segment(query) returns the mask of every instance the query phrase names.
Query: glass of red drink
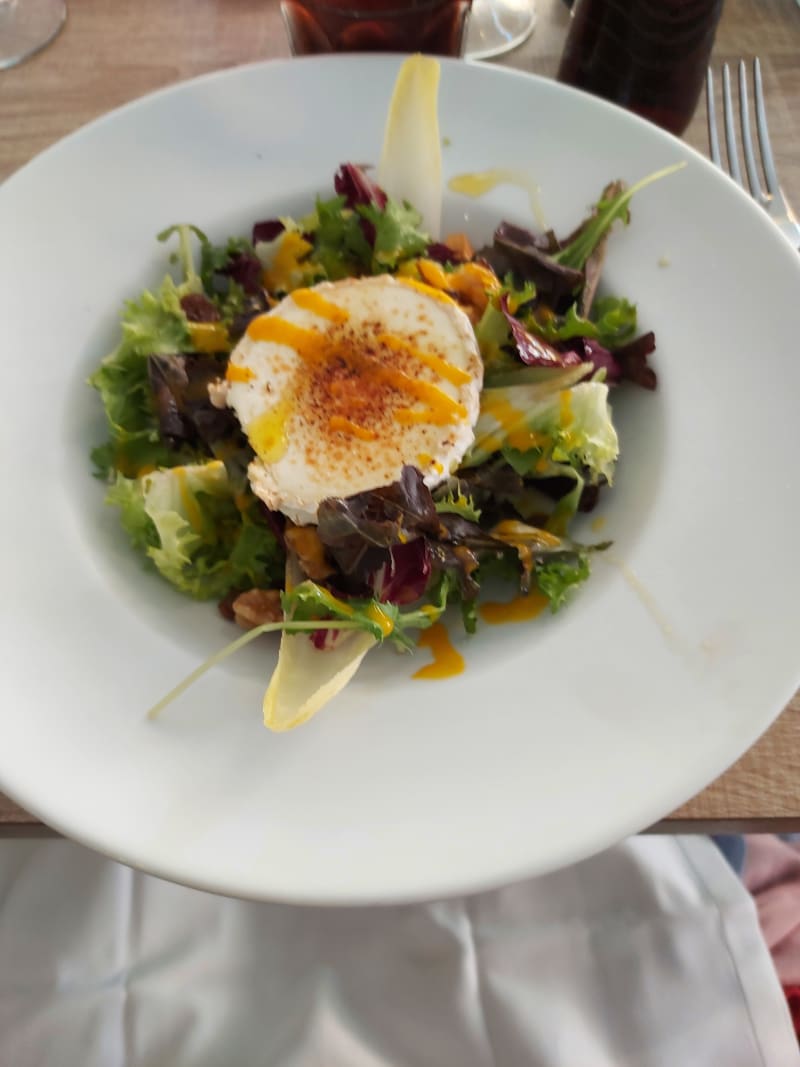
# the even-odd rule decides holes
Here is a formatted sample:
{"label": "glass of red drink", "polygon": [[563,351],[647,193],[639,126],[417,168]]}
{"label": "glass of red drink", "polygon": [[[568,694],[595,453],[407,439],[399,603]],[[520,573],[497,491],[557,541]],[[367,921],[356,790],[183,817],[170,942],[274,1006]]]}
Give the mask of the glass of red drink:
{"label": "glass of red drink", "polygon": [[465,31],[471,0],[344,0],[282,0],[281,7],[292,51],[296,55],[336,52],[419,52],[449,56],[460,56],[463,50]]}
{"label": "glass of red drink", "polygon": [[678,135],[686,129],[698,101],[724,0],[576,0],[571,24],[557,76],[559,80],[620,104]]}

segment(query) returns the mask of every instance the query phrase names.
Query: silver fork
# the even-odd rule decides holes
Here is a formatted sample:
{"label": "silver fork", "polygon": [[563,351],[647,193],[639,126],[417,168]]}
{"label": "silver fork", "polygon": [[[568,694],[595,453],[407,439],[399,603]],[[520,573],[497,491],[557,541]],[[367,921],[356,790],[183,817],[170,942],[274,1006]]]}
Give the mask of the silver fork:
{"label": "silver fork", "polygon": [[[739,124],[741,129],[742,149],[747,176],[747,187],[744,182],[740,166],[735,127],[735,107],[732,96],[730,71],[727,62],[722,67],[724,125],[729,174],[740,187],[749,191],[753,198],[760,204],[787,238],[800,250],[800,224],[781,190],[775,168],[768,130],[760,63],[756,57],[753,62],[754,98],[757,133],[762,167],[766,181],[766,190],[761,182],[751,134],[747,73],[744,61],[739,61],[738,70]],[[707,73],[706,98],[710,154],[712,162],[724,171],[725,166],[721,159],[715,109],[713,72],[709,66]]]}

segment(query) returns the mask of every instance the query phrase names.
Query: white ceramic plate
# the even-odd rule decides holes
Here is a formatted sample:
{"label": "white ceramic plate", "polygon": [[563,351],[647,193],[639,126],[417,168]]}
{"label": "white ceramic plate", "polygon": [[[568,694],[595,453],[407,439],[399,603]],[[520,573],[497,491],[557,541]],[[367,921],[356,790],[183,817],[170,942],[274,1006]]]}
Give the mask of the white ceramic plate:
{"label": "white ceramic plate", "polygon": [[[498,166],[525,169],[539,178],[546,217],[558,230],[572,227],[610,178],[635,179],[682,158],[688,167],[635,199],[632,225],[613,236],[606,285],[638,302],[642,327],[657,330],[659,391],[620,390],[614,397],[623,450],[617,485],[601,509],[615,546],[567,611],[524,625],[488,628],[461,642],[468,665],[462,676],[438,684],[410,679],[419,663],[383,650],[370,656],[354,683],[310,725],[284,736],[272,736],[261,727],[261,696],[274,661],[274,646],[251,647],[206,677],[153,725],[144,709],[233,634],[212,606],[192,603],[142,571],[89,471],[88,450],[104,433],[98,401],[83,380],[113,345],[120,301],[161,279],[164,250],[153,236],[170,222],[193,221],[217,239],[248,230],[253,219],[304,210],[317,192],[327,193],[339,162],[376,160],[398,58],[344,57],[268,64],[219,73],[154,95],[105,117],[46,152],[0,189],[2,328],[6,397],[1,420],[3,474],[2,727],[0,787],[51,825],[99,850],[172,879],[247,897],[340,903],[417,899],[477,890],[567,864],[655,821],[713,779],[755,740],[791,697],[800,674],[800,570],[797,566],[800,259],[753,203],[682,143],[615,108],[547,81],[505,70],[456,62],[443,63],[441,110],[446,175]],[[528,222],[528,201],[522,191],[503,187],[479,203],[447,197],[447,220],[485,239],[501,216]]]}

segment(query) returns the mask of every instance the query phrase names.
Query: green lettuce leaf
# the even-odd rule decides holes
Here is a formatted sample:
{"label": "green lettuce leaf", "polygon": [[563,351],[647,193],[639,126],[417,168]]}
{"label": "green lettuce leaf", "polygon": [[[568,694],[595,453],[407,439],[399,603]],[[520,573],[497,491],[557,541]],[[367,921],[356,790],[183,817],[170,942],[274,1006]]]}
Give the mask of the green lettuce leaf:
{"label": "green lettuce leaf", "polygon": [[429,242],[428,236],[420,230],[422,220],[420,214],[408,204],[388,199],[385,208],[381,209],[374,205],[358,205],[357,212],[374,225],[375,235],[373,250],[372,273],[380,273],[382,269],[394,270],[401,261],[423,253]]}
{"label": "green lettuce leaf", "polygon": [[[327,278],[335,280],[354,275],[387,273],[395,270],[401,261],[422,254],[429,242],[428,236],[419,229],[421,221],[420,214],[408,205],[389,199],[383,209],[373,204],[359,204],[354,210],[347,207],[345,196],[337,196],[327,200],[317,200],[316,220],[313,228],[314,258],[323,267]],[[368,237],[371,229],[374,236],[372,243]]]}
{"label": "green lettuce leaf", "polygon": [[157,292],[144,291],[138,302],[131,301],[126,303],[122,319],[122,348],[128,353],[144,357],[148,356],[173,353],[189,346],[188,322],[179,302],[189,290],[185,285],[177,286],[170,276],[166,276]]}
{"label": "green lettuce leaf", "polygon": [[135,549],[148,554],[150,549],[159,547],[159,537],[155,524],[145,509],[140,480],[127,478],[119,473],[106,496],[106,503],[119,509],[121,523]]}
{"label": "green lettuce leaf", "polygon": [[591,314],[592,325],[596,331],[595,339],[608,348],[612,350],[633,340],[637,333],[637,307],[624,298],[608,296],[595,299]]}
{"label": "green lettuce leaf", "polygon": [[588,579],[590,572],[588,556],[584,553],[579,553],[569,560],[555,560],[538,563],[535,568],[535,577],[539,590],[548,598],[551,610],[554,614],[563,606],[575,586]]}
{"label": "green lettuce leaf", "polygon": [[595,340],[611,350],[628,343],[637,335],[637,307],[624,298],[609,296],[595,300],[590,319],[579,316],[576,304],[572,304],[563,316],[557,316],[549,312],[543,313],[541,309],[535,309],[520,316],[526,326],[552,343],[583,337]]}
{"label": "green lettuce leaf", "polygon": [[328,278],[334,280],[367,272],[372,258],[372,250],[362,228],[360,217],[345,206],[345,196],[337,196],[327,200],[318,200],[316,207],[317,221],[314,234],[314,258],[322,265]]}
{"label": "green lettuce leaf", "polygon": [[631,186],[622,190],[618,195],[607,200],[600,199],[596,207],[596,212],[578,232],[574,239],[552,257],[558,264],[578,270],[582,270],[595,248],[617,220],[627,224],[630,218],[629,209],[630,202],[635,194],[650,184],[684,167],[684,162],[663,169],[648,176]]}
{"label": "green lettuce leaf", "polygon": [[434,504],[438,514],[454,514],[471,522],[478,523],[481,516],[481,509],[476,506],[472,497],[468,494],[462,492],[456,480],[455,487],[449,487],[447,482],[434,493]]}
{"label": "green lettuce leaf", "polygon": [[181,265],[184,277],[184,283],[182,287],[182,293],[189,292],[199,293],[203,291],[203,283],[200,275],[195,269],[192,240],[195,236],[201,243],[201,248],[209,244],[208,239],[204,233],[195,226],[188,224],[178,224],[169,227],[157,235],[157,241],[164,243],[174,236],[178,237],[179,246],[177,252],[171,255],[170,260]]}
{"label": "green lettuce leaf", "polygon": [[273,534],[266,525],[258,521],[252,507],[240,511],[241,503],[233,492],[222,462],[212,461],[208,463],[155,471],[134,480],[119,474],[107,497],[107,502],[120,508],[121,521],[135,547],[143,551],[161,575],[180,591],[197,599],[220,599],[232,590],[276,587],[282,583],[283,571],[282,555]]}
{"label": "green lettuce leaf", "polygon": [[252,244],[247,238],[239,237],[231,237],[223,244],[215,245],[203,234],[199,231],[195,231],[201,242],[201,256],[200,273],[204,290],[208,293],[213,293],[214,289],[215,275],[228,266],[231,257],[239,254],[254,255],[254,250]]}
{"label": "green lettuce leaf", "polygon": [[101,474],[107,475],[115,468],[131,478],[143,467],[169,466],[186,461],[187,455],[168,449],[160,439],[149,386],[147,356],[169,354],[191,348],[187,319],[179,302],[185,290],[167,276],[156,293],[144,291],[138,302],[127,302],[122,317],[122,340],[116,349],[104,359],[88,383],[99,391],[108,422],[109,442],[93,451],[93,459]]}
{"label": "green lettuce leaf", "polygon": [[[541,453],[531,452],[521,452],[511,448],[505,448],[502,453],[504,460],[522,477],[541,480],[554,479],[564,479],[572,482],[572,488],[560,496],[557,501],[551,502],[546,514],[545,528],[550,532],[560,537],[566,536],[569,525],[578,510],[586,479],[580,471],[568,463],[558,463],[544,457]],[[536,493],[530,486],[526,486],[517,500],[512,495],[508,501],[524,516],[526,509],[525,493]],[[533,510],[538,511],[534,504]]]}
{"label": "green lettuce leaf", "polygon": [[506,348],[512,343],[507,320],[494,300],[490,299],[475,329],[475,333],[487,377],[492,374],[512,370],[520,366],[519,358]]}
{"label": "green lettuce leaf", "polygon": [[619,451],[617,435],[611,419],[607,386],[600,381],[578,382],[570,388],[555,389],[545,383],[484,389],[481,399],[481,411],[476,427],[475,440],[462,464],[465,469],[484,462],[494,453],[501,452],[507,457],[517,455],[524,457],[525,473],[543,472],[547,463],[566,464],[580,473],[587,472],[592,483],[612,482],[614,466]]}
{"label": "green lettuce leaf", "polygon": [[362,629],[380,642],[388,639],[404,651],[411,651],[416,643],[411,633],[429,627],[438,620],[446,608],[449,595],[455,587],[450,575],[442,575],[432,586],[426,595],[426,604],[402,611],[398,605],[373,598],[349,598],[345,600],[336,597],[323,587],[308,578],[289,591],[282,594],[282,602],[287,628],[296,623],[317,620],[340,620],[352,627]]}

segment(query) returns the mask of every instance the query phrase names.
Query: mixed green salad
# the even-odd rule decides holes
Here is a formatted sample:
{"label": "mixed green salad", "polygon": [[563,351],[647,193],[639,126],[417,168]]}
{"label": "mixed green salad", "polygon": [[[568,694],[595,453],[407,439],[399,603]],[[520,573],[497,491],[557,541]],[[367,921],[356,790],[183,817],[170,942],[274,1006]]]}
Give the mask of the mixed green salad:
{"label": "mixed green salad", "polygon": [[[627,383],[654,390],[657,378],[647,359],[656,347],[653,333],[640,333],[634,303],[598,290],[607,241],[615,223],[628,224],[630,199],[638,187],[612,182],[572,233],[535,232],[503,220],[485,246],[474,249],[463,233],[435,240],[412,205],[389,197],[364,167],[344,163],[334,178],[332,195],[318,198],[305,219],[277,218],[256,222],[250,232],[217,244],[194,226],[178,225],[158,235],[170,248],[174,274],[124,307],[121,340],[90,378],[104,405],[109,434],[91,457],[133,546],[146,564],[183,595],[216,602],[223,615],[255,633],[273,630],[307,633],[306,644],[329,652],[354,633],[364,635],[354,659],[373,643],[388,641],[408,650],[449,606],[457,606],[468,633],[478,627],[480,595],[489,577],[504,579],[516,593],[544,595],[555,612],[589,575],[591,553],[604,545],[582,546],[569,535],[575,514],[591,510],[612,480],[619,449],[608,394]],[[323,501],[313,525],[297,526],[254,494],[248,475],[254,449],[233,410],[214,394],[225,378],[231,353],[251,323],[296,290],[326,281],[382,274],[410,279],[454,301],[470,317],[485,373],[473,442],[458,466],[430,487],[414,464],[407,465],[394,483]]]}

